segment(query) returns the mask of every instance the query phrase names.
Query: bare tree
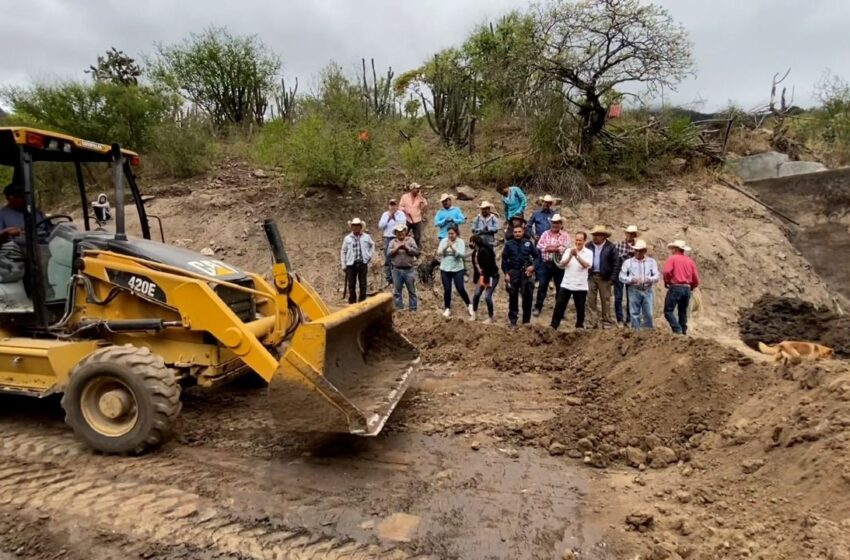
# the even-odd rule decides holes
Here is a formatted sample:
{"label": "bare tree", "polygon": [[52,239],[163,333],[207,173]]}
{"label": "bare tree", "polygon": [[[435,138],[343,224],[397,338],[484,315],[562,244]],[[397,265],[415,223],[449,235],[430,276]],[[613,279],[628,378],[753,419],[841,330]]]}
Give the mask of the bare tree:
{"label": "bare tree", "polygon": [[768,111],[775,119],[775,124],[771,138],[771,144],[774,148],[783,152],[787,152],[790,146],[788,137],[789,127],[786,121],[793,104],[794,92],[792,88],[790,103],[786,98],[787,92],[787,88],[783,85],[779,99],[779,104],[777,107],[777,89],[788,77],[791,71],[790,67],[780,78],[778,73],[774,74],[772,81],[770,100],[768,106]]}
{"label": "bare tree", "polygon": [[693,59],[686,31],[661,7],[636,0],[590,0],[579,2],[567,0],[552,0],[550,4],[538,8],[535,17],[534,41],[539,55],[535,64],[543,74],[560,85],[562,93],[575,108],[581,129],[580,152],[587,153],[592,147],[592,143],[605,126],[607,114],[607,99],[618,92],[623,94],[641,87],[647,94],[665,88],[671,89],[693,71]]}

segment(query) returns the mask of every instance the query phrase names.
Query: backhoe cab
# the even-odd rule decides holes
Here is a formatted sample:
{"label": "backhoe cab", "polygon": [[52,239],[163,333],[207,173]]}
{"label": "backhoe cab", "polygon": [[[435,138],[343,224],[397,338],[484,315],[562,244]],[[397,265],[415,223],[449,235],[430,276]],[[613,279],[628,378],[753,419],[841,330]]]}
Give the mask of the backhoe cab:
{"label": "backhoe cab", "polygon": [[[23,195],[24,203],[11,217],[22,222],[21,234],[0,241],[0,391],[38,397],[61,392],[66,421],[83,441],[101,452],[138,453],[167,440],[180,409],[179,392],[184,385],[215,386],[251,370],[269,382],[270,405],[283,430],[377,435],[406,390],[419,357],[415,348],[393,329],[391,296],[383,294],[333,313],[308,284],[292,272],[275,222],[268,220],[263,225],[272,253],[271,280],[192,251],[165,245],[161,222],[157,223],[160,241],[151,240],[151,222],[132,170],[140,158],[133,152],[56,133],[26,128],[0,128],[0,165]],[[82,207],[81,224],[69,215],[40,215],[36,193],[42,191],[38,168],[45,163],[65,163],[73,168]],[[88,167],[100,164],[109,168],[114,206],[114,232],[104,229],[103,197],[90,202],[84,178]],[[129,204],[136,209],[138,236],[128,236],[125,209]],[[4,275],[5,266],[21,273]]]}

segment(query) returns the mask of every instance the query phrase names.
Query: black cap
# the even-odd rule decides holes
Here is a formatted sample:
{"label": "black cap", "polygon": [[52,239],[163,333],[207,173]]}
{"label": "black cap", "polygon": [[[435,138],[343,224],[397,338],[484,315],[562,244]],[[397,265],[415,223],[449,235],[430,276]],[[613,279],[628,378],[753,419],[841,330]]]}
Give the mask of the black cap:
{"label": "black cap", "polygon": [[24,196],[24,187],[18,184],[12,183],[5,187],[3,192],[6,197],[13,196]]}

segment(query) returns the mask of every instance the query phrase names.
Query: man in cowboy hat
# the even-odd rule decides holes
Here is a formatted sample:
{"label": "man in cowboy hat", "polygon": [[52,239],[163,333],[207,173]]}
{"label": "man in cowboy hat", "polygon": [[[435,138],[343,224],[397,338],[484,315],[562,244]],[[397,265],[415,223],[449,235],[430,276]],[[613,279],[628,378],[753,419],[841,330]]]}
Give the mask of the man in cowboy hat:
{"label": "man in cowboy hat", "polygon": [[[611,310],[612,283],[618,276],[621,263],[614,244],[609,241],[611,233],[605,225],[596,225],[591,231],[591,242],[585,246],[591,251],[593,258],[589,273],[588,307],[597,319],[596,327],[604,327],[612,325]],[[601,311],[597,312],[597,293],[600,301]]]}
{"label": "man in cowboy hat", "polygon": [[[634,251],[633,247],[638,236],[638,227],[635,225],[629,225],[624,228],[625,238],[615,243],[616,248],[622,265],[626,260],[634,256]],[[630,307],[627,299],[627,303],[624,309],[623,303],[624,293],[625,292],[623,283],[617,277],[614,281],[614,304],[615,316],[618,323],[628,324],[629,320],[629,311]]]}
{"label": "man in cowboy hat", "polygon": [[421,242],[422,224],[426,207],[427,208],[428,202],[422,194],[420,185],[414,182],[409,185],[409,189],[401,198],[399,202],[399,209],[406,214],[408,228],[414,239],[417,246],[421,248]]}
{"label": "man in cowboy hat", "polygon": [[[349,304],[353,304],[357,301],[362,301],[366,299],[368,266],[374,256],[375,244],[370,235],[363,231],[364,222],[358,218],[353,218],[349,223],[351,231],[343,240],[341,251],[341,265],[346,274],[346,284]],[[356,297],[356,287],[359,282],[359,298]]]}
{"label": "man in cowboy hat", "polygon": [[686,335],[688,328],[688,308],[693,290],[699,286],[700,282],[698,271],[695,262],[685,254],[688,247],[684,240],[676,240],[668,244],[671,255],[665,262],[663,268],[663,277],[664,283],[668,290],[665,298],[664,309],[665,318],[674,333]]}
{"label": "man in cowboy hat", "polygon": [[492,205],[486,201],[482,201],[479,206],[480,212],[474,219],[472,225],[472,231],[473,235],[477,235],[483,242],[487,243],[490,247],[494,247],[495,243],[495,237],[499,230],[500,225],[497,217],[492,212]]}
{"label": "man in cowboy hat", "polygon": [[633,246],[634,256],[626,259],[623,263],[619,276],[619,281],[627,287],[631,327],[636,330],[653,328],[653,304],[654,296],[653,291],[654,285],[661,279],[657,263],[653,258],[647,256],[647,246],[644,240],[637,239]]}
{"label": "man in cowboy hat", "polygon": [[502,196],[502,200],[504,209],[503,213],[505,217],[524,216],[525,209],[527,208],[527,197],[520,187],[516,186],[500,186],[496,189]]}
{"label": "man in cowboy hat", "polygon": [[540,199],[542,206],[532,214],[528,227],[530,231],[533,240],[537,242],[544,233],[550,229],[551,225],[551,219],[556,213],[553,207],[555,200],[552,196],[547,194]]}
{"label": "man in cowboy hat", "polygon": [[459,226],[465,223],[466,219],[460,208],[453,206],[453,198],[450,194],[443,193],[439,199],[442,207],[435,215],[434,223],[438,230],[438,239],[443,240],[447,235],[448,230],[452,225]]}
{"label": "man in cowboy hat", "polygon": [[409,311],[416,311],[418,304],[415,285],[415,273],[416,259],[420,251],[413,238],[409,235],[405,224],[397,224],[394,229],[396,236],[390,243],[388,251],[392,264],[392,271],[394,286],[394,300],[396,309],[401,311],[404,307],[403,300],[403,287],[407,289],[409,300]]}
{"label": "man in cowboy hat", "polygon": [[537,243],[537,248],[540,254],[536,268],[538,284],[534,314],[535,318],[540,316],[548,290],[550,282],[554,280],[556,295],[563,279],[564,271],[558,264],[561,260],[567,248],[571,246],[571,240],[569,235],[563,228],[563,219],[561,215],[556,213],[551,218],[551,227],[542,234]]}
{"label": "man in cowboy hat", "polygon": [[395,229],[398,224],[406,225],[407,218],[406,214],[399,209],[397,200],[391,199],[388,204],[388,209],[382,215],[377,226],[383,231],[383,248],[385,281],[387,286],[393,285],[392,266],[390,257],[388,253],[389,246],[391,242],[395,237]]}

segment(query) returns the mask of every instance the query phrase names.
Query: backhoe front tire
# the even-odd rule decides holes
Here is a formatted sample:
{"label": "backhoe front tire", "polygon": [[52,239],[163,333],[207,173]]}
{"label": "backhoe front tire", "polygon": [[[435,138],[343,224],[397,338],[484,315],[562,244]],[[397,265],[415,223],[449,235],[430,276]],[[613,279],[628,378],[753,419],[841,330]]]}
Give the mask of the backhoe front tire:
{"label": "backhoe front tire", "polygon": [[82,360],[72,371],[62,399],[62,406],[65,412],[65,422],[71,427],[78,438],[97,451],[113,454],[140,454],[159,445],[172,436],[173,426],[181,408],[179,387],[172,369],[167,368],[163,360],[146,348],[125,345],[107,347],[94,352]]}

